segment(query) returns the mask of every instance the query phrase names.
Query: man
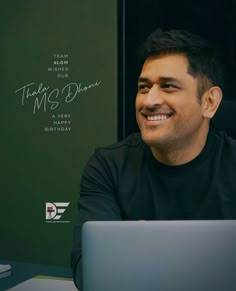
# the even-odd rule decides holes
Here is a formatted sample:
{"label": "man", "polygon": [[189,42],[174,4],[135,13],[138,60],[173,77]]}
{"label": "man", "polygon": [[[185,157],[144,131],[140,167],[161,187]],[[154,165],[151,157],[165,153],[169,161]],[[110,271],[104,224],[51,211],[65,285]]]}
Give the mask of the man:
{"label": "man", "polygon": [[202,38],[183,31],[166,31],[156,30],[147,40],[144,45],[143,56],[144,61],[138,83],[138,90],[136,100],[136,117],[141,133],[132,134],[124,140],[116,144],[98,149],[88,162],[82,178],[78,213],[79,217],[75,229],[75,241],[72,256],[72,263],[74,274],[74,279],[77,285],[81,287],[81,227],[84,222],[90,220],[159,220],[236,219],[236,141],[222,133],[217,133],[210,130],[210,121],[217,110],[222,98],[221,84],[222,76],[220,64],[216,58],[214,50]]}

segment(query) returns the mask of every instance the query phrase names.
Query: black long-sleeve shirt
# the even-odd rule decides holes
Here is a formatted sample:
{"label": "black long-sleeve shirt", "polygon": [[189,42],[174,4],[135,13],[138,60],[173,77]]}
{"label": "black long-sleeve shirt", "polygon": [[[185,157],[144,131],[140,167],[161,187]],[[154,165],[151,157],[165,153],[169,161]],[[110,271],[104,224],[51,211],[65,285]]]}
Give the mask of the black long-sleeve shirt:
{"label": "black long-sleeve shirt", "polygon": [[90,159],[85,169],[81,182],[81,189],[78,207],[78,218],[75,229],[74,247],[72,253],[72,265],[75,283],[80,287],[82,283],[81,250],[81,227],[85,221],[98,220],[186,220],[209,219],[236,219],[236,141],[222,133],[216,133],[210,132],[205,146],[200,154],[193,160],[185,164],[177,166],[170,166],[162,164],[153,157],[149,146],[143,142],[139,133],[131,135],[123,141],[116,144],[98,149]]}

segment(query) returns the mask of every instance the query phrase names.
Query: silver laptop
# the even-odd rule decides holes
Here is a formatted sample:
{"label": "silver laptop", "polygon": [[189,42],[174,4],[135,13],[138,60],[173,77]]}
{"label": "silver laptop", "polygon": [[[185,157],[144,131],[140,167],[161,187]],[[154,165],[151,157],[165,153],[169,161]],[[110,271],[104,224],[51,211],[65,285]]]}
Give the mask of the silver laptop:
{"label": "silver laptop", "polygon": [[236,221],[230,220],[223,221],[150,221],[88,222],[84,224],[82,234],[83,291],[236,291]]}

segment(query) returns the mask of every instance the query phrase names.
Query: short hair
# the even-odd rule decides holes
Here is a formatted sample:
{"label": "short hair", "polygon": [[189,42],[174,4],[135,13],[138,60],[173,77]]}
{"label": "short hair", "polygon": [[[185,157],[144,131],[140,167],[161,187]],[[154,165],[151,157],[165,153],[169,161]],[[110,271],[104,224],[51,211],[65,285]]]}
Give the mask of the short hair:
{"label": "short hair", "polygon": [[198,98],[200,102],[204,92],[212,86],[218,86],[223,88],[223,67],[219,51],[212,44],[201,37],[183,30],[174,30],[164,31],[160,29],[157,29],[148,37],[139,50],[140,59],[143,64],[148,58],[171,54],[181,54],[187,57],[189,65],[188,73],[198,80]]}

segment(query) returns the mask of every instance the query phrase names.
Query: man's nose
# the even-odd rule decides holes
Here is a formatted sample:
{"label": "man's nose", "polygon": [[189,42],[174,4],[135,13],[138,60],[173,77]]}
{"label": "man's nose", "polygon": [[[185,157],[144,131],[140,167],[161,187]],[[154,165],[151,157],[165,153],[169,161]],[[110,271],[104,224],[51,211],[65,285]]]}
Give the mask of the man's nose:
{"label": "man's nose", "polygon": [[153,107],[162,104],[164,102],[161,90],[160,89],[157,85],[153,85],[150,89],[149,92],[145,94],[145,97],[143,101],[143,105],[146,107]]}

